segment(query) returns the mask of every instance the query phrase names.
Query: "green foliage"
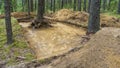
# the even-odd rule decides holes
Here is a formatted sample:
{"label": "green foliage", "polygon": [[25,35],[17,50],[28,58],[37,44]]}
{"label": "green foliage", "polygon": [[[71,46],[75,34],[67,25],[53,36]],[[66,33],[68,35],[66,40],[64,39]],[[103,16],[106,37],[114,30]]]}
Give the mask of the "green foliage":
{"label": "green foliage", "polygon": [[[11,8],[14,12],[18,12],[27,11],[28,7],[27,5],[28,1],[24,0],[11,0],[11,4],[12,8]],[[110,0],[107,0],[106,6],[107,4],[106,8],[107,9],[103,11],[102,8],[103,10],[102,3],[103,5],[103,0],[101,0],[101,12],[112,12],[117,13],[118,7],[118,0],[111,0],[110,7],[108,1]],[[45,8],[46,12],[49,12],[50,10],[50,0],[45,0],[46,4],[45,3]],[[4,0],[0,0],[0,14],[3,14],[4,12]],[[64,4],[64,8],[73,9],[74,3],[73,4],[74,0],[72,0],[72,3]],[[56,2],[55,6],[56,10],[60,10],[61,2],[60,0],[55,0]],[[33,5],[34,10],[35,12],[37,7],[38,9],[37,5],[37,1],[33,0],[34,7]],[[84,0],[82,0],[82,9],[83,11],[84,4],[84,2],[83,4]],[[87,0],[87,3],[86,4],[88,9],[88,0]],[[76,7],[79,7],[77,5],[79,4],[77,3],[76,2]],[[36,3],[36,7],[35,9],[35,5]]]}

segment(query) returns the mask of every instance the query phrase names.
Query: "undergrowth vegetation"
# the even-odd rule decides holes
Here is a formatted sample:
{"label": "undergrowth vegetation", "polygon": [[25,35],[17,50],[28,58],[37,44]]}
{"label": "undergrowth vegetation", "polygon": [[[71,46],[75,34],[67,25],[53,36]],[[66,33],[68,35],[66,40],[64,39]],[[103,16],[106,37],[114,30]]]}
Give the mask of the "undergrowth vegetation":
{"label": "undergrowth vegetation", "polygon": [[32,52],[29,47],[25,41],[25,40],[22,33],[22,29],[15,18],[12,18],[11,21],[12,21],[12,25],[13,33],[14,43],[10,45],[6,45],[6,36],[5,23],[4,19],[0,19],[0,60],[6,60],[4,61],[9,63],[7,64],[13,64],[18,63],[22,61],[30,61],[34,59],[34,56]]}

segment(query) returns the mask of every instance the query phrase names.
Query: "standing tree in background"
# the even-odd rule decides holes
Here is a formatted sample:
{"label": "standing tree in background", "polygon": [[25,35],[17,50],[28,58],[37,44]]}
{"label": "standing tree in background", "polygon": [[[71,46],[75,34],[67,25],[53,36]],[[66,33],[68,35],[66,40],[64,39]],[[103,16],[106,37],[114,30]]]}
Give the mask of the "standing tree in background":
{"label": "standing tree in background", "polygon": [[83,10],[86,11],[86,6],[87,0],[84,0],[84,5]]}
{"label": "standing tree in background", "polygon": [[28,4],[27,8],[28,6],[28,16],[30,19],[30,14],[31,16],[30,11],[30,7],[31,9],[30,4],[30,0],[26,0],[29,2],[27,2]]}
{"label": "standing tree in background", "polygon": [[106,9],[107,4],[107,0],[103,0],[103,6],[102,4],[103,10],[104,12]]}
{"label": "standing tree in background", "polygon": [[88,0],[88,14],[90,12],[90,8],[91,0]]}
{"label": "standing tree in background", "polygon": [[53,8],[53,0],[50,0],[50,10],[53,11],[52,6]]}
{"label": "standing tree in background", "polygon": [[108,11],[110,9],[111,5],[111,0],[108,0]]}
{"label": "standing tree in background", "polygon": [[91,0],[90,13],[88,24],[88,34],[95,33],[99,30],[100,30],[100,0]]}
{"label": "standing tree in background", "polygon": [[0,0],[0,9],[2,9],[2,0]]}
{"label": "standing tree in background", "polygon": [[13,40],[12,35],[13,37],[12,31],[11,18],[11,14],[10,16],[11,10],[10,9],[11,7],[10,2],[11,4],[10,0],[4,0],[4,5],[5,3],[4,7],[5,11],[5,21],[6,27],[7,39],[7,44],[12,44],[13,42]]}
{"label": "standing tree in background", "polygon": [[64,5],[64,0],[61,0],[61,9],[63,9]]}
{"label": "standing tree in background", "polygon": [[45,0],[38,0],[38,7],[37,16],[37,20],[39,23],[43,23],[43,17],[45,10]]}
{"label": "standing tree in background", "polygon": [[119,0],[118,5],[118,14],[120,14],[120,0]]}
{"label": "standing tree in background", "polygon": [[73,10],[76,11],[76,0],[74,0],[74,5],[73,8],[74,6]]}
{"label": "standing tree in background", "polygon": [[38,4],[37,17],[32,23],[31,25],[35,28],[41,28],[39,27],[43,25],[47,23],[44,22],[44,17],[43,17],[45,10],[45,0],[38,0]]}
{"label": "standing tree in background", "polygon": [[31,0],[29,1],[30,5],[30,10],[32,13],[34,9],[32,8],[34,7],[33,4],[33,0]]}
{"label": "standing tree in background", "polygon": [[55,8],[56,0],[53,0],[53,12],[55,12]]}
{"label": "standing tree in background", "polygon": [[25,9],[25,6],[24,8],[25,4],[25,0],[22,0],[22,11],[26,10]]}
{"label": "standing tree in background", "polygon": [[78,0],[78,10],[81,11],[81,8],[82,0]]}

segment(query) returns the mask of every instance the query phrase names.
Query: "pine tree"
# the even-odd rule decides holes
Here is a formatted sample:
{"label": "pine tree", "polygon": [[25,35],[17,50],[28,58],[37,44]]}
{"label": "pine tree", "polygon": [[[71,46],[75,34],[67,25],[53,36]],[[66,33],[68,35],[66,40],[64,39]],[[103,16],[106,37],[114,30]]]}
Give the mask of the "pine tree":
{"label": "pine tree", "polygon": [[120,0],[119,0],[118,7],[118,14],[120,14]]}
{"label": "pine tree", "polygon": [[88,33],[96,33],[99,29],[100,31],[100,0],[91,0],[90,13],[88,25]]}
{"label": "pine tree", "polygon": [[12,44],[13,42],[13,40],[12,35],[13,37],[12,31],[11,18],[11,14],[10,16],[11,10],[10,11],[11,7],[10,3],[11,5],[10,0],[4,0],[5,7],[4,5],[5,13],[5,21],[6,27],[7,39],[7,44]]}
{"label": "pine tree", "polygon": [[81,11],[81,6],[82,0],[78,0],[78,10]]}

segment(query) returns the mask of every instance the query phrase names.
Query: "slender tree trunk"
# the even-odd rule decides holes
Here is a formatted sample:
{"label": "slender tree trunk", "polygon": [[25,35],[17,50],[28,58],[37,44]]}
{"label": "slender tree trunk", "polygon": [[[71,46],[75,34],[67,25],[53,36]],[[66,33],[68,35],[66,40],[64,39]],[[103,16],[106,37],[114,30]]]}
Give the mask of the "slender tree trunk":
{"label": "slender tree trunk", "polygon": [[61,9],[63,9],[64,5],[64,1],[62,0],[61,1]]}
{"label": "slender tree trunk", "polygon": [[30,17],[30,0],[28,0],[28,17]]}
{"label": "slender tree trunk", "polygon": [[55,2],[57,1],[53,0],[53,10],[55,13]]}
{"label": "slender tree trunk", "polygon": [[84,5],[83,10],[86,11],[86,4],[87,2],[86,1],[88,0],[84,0]]}
{"label": "slender tree trunk", "polygon": [[0,0],[0,9],[2,9],[2,6],[3,2],[4,1]]}
{"label": "slender tree trunk", "polygon": [[120,14],[120,0],[119,0],[118,5],[118,14]]}
{"label": "slender tree trunk", "polygon": [[53,8],[52,10],[53,6],[53,0],[50,0],[50,10],[53,11]]}
{"label": "slender tree trunk", "polygon": [[22,0],[22,11],[24,11],[24,2],[26,1]]}
{"label": "slender tree trunk", "polygon": [[33,6],[34,8],[33,4],[33,0],[31,0],[29,1],[30,5],[30,11],[33,12]]}
{"label": "slender tree trunk", "polygon": [[45,8],[45,0],[38,0],[38,8],[37,17],[37,21],[41,22],[39,23],[43,22],[43,16]]}
{"label": "slender tree trunk", "polygon": [[111,0],[108,0],[108,11],[110,9],[111,5]]}
{"label": "slender tree trunk", "polygon": [[37,0],[35,0],[34,3],[34,9],[36,12],[37,8]]}
{"label": "slender tree trunk", "polygon": [[88,0],[88,14],[90,12],[90,8],[91,0]]}
{"label": "slender tree trunk", "polygon": [[78,0],[78,10],[81,11],[81,6],[82,0]]}
{"label": "slender tree trunk", "polygon": [[103,6],[103,11],[107,10],[106,9],[107,4],[107,0],[103,0],[103,4],[102,8]]}
{"label": "slender tree trunk", "polygon": [[12,35],[13,37],[12,31],[11,18],[11,14],[10,16],[11,11],[10,8],[11,8],[10,4],[10,0],[4,0],[5,7],[4,5],[5,11],[5,20],[6,26],[7,38],[7,44],[12,44],[13,42],[13,40]]}
{"label": "slender tree trunk", "polygon": [[74,6],[73,10],[76,11],[76,0],[74,0]]}
{"label": "slender tree trunk", "polygon": [[100,31],[100,0],[91,0],[90,13],[88,25],[88,33],[96,33],[99,29]]}
{"label": "slender tree trunk", "polygon": [[12,2],[14,1],[10,1],[11,5],[11,12],[15,11],[13,9],[14,6]]}
{"label": "slender tree trunk", "polygon": [[48,11],[49,7],[49,0],[46,0],[45,4],[46,2],[46,11]]}

